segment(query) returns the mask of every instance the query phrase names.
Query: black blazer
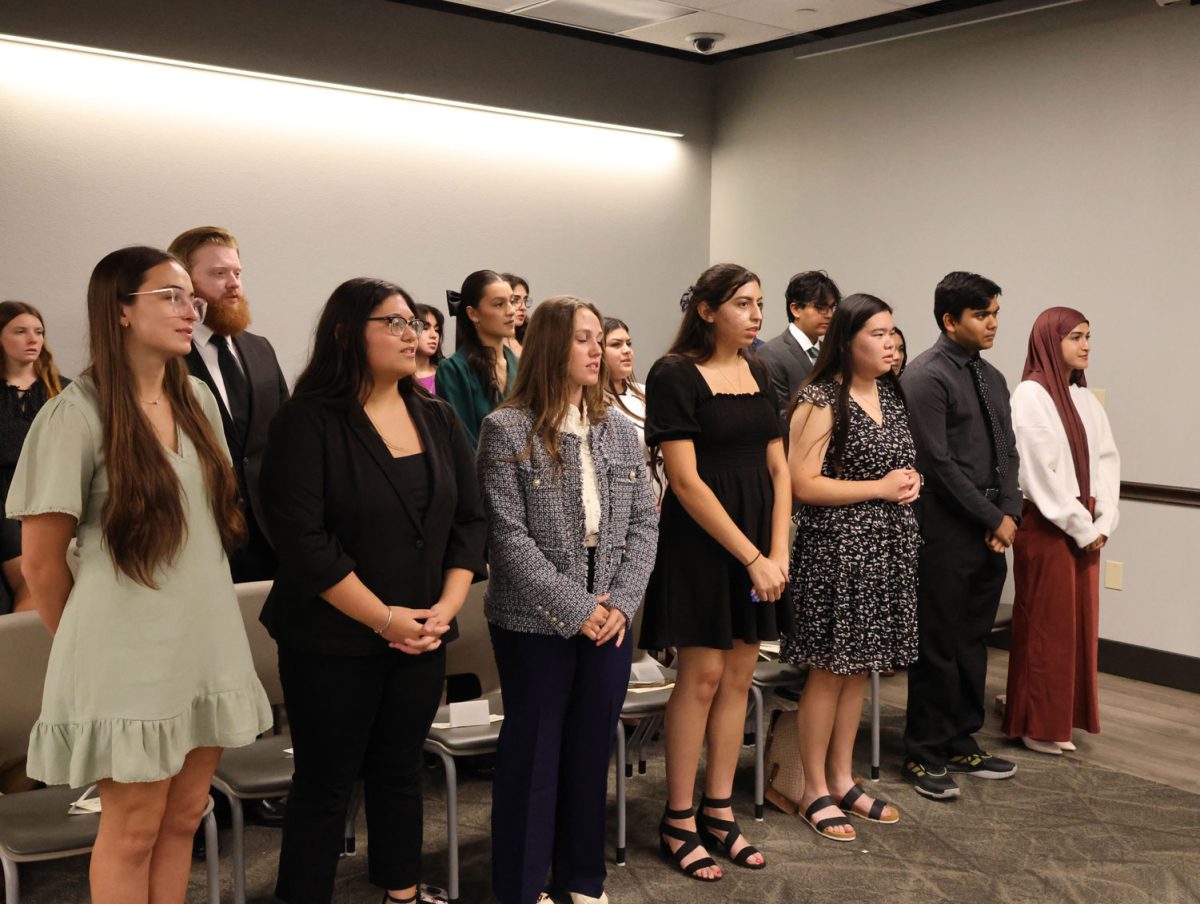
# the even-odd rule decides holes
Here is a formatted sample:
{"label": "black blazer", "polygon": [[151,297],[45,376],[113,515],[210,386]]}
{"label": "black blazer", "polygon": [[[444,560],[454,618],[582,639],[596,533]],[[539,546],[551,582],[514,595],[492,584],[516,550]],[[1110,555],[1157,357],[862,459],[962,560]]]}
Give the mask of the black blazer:
{"label": "black blazer", "polygon": [[231,416],[206,365],[194,344],[185,359],[190,373],[205,382],[216,397],[221,413],[225,434],[241,492],[255,521],[270,538],[264,518],[260,478],[270,422],[289,395],[287,384],[272,346],[264,337],[245,332],[234,337],[234,343],[245,370],[250,390],[250,408],[246,439],[243,446],[234,430]]}
{"label": "black blazer", "polygon": [[[757,350],[757,356],[768,368],[781,417],[785,415],[788,406],[802,383],[812,371],[814,363],[792,334],[790,327],[780,335],[774,338]],[[787,434],[787,425],[785,424],[785,437]]]}
{"label": "black blazer", "polygon": [[[409,487],[396,482],[391,454],[356,400],[302,396],[285,402],[272,423],[262,472],[262,492],[268,526],[281,564],[260,618],[280,646],[331,654],[366,655],[388,652],[387,643],[369,628],[348,617],[318,595],[352,572],[385,603],[424,609],[439,599],[446,569],[465,568],[484,579],[486,527],[473,456],[455,412],[447,403],[408,387],[401,391],[423,444],[430,474],[429,505],[424,517],[419,516]],[[456,636],[454,625],[445,639]]]}

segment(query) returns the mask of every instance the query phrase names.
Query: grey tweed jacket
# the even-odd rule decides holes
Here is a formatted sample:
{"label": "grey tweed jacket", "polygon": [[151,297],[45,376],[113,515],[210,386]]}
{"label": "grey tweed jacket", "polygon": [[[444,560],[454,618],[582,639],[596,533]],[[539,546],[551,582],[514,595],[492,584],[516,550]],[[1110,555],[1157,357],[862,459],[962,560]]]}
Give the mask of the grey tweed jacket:
{"label": "grey tweed jacket", "polygon": [[533,418],[527,410],[501,407],[483,420],[476,462],[488,522],[489,582],[484,596],[487,621],[506,630],[574,637],[595,608],[597,594],[611,594],[607,604],[618,608],[632,625],[656,558],[658,513],[636,429],[626,418],[610,416],[591,428],[591,448],[602,509],[592,594],[587,591],[587,561],[580,469],[580,438],[562,433],[559,444],[564,463],[559,473],[540,442],[535,442],[529,457],[518,461],[528,444]]}

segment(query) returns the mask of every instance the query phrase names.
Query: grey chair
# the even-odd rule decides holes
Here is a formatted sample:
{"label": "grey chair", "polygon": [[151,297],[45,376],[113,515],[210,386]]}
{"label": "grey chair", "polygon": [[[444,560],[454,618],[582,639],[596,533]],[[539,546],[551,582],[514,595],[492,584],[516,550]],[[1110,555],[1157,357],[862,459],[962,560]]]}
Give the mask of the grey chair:
{"label": "grey chair", "polygon": [[[459,894],[459,862],[456,758],[494,753],[497,746],[501,723],[497,721],[486,725],[455,728],[431,728],[423,748],[439,757],[445,771],[446,781],[448,872],[447,892],[450,901],[457,901]],[[473,674],[478,680],[480,698],[488,701],[490,714],[503,715],[498,677],[483,608],[485,581],[473,585],[457,619],[459,638],[445,646],[447,676]],[[441,707],[435,717],[435,725],[448,720],[448,707]]]}
{"label": "grey chair", "polygon": [[[277,734],[261,738],[248,746],[225,750],[211,785],[229,801],[231,811],[233,891],[234,904],[244,904],[246,899],[245,878],[245,819],[243,801],[285,797],[290,790],[293,772],[292,759],[283,752],[292,745],[288,735]],[[269,580],[235,585],[255,668],[270,703],[277,713],[284,703],[278,671],[277,647],[258,617],[272,584]]]}
{"label": "grey chair", "polygon": [[[17,904],[20,900],[19,863],[69,858],[91,852],[99,825],[99,815],[68,815],[70,804],[81,796],[82,790],[56,786],[0,796],[0,861],[5,878],[5,904]],[[36,613],[26,612],[0,616],[0,687],[6,688],[0,708],[0,762],[24,756],[29,735],[39,713],[51,639]],[[219,904],[217,829],[210,796],[203,818],[207,848],[208,902]]]}
{"label": "grey chair", "polygon": [[[617,824],[615,851],[615,863],[623,867],[626,863],[627,842],[627,823],[626,814],[627,792],[626,783],[634,774],[631,755],[636,755],[638,762],[638,774],[645,774],[646,764],[641,748],[662,726],[665,710],[674,686],[675,673],[673,669],[661,668],[666,686],[649,689],[628,689],[616,727],[615,746],[616,765],[615,770]],[[644,661],[653,660],[647,652],[641,651],[639,658]],[[633,730],[626,736],[626,726],[633,722]]]}

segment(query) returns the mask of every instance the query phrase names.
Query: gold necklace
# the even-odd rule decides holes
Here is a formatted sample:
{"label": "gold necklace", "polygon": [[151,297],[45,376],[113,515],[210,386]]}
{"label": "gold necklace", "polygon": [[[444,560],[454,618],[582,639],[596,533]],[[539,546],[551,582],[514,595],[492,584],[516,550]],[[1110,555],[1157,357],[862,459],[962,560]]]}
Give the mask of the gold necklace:
{"label": "gold necklace", "polygon": [[[870,417],[873,413],[878,415],[878,421],[883,421],[883,416],[881,403],[877,390],[873,400],[868,400],[864,397],[860,398],[852,392],[849,394]],[[870,405],[865,403],[871,401]]]}
{"label": "gold necklace", "polygon": [[[367,412],[367,417],[376,433],[387,448],[393,452],[397,453],[412,452],[411,448],[407,446],[396,445],[389,441],[383,434],[371,416]],[[415,450],[419,453],[420,449]]]}
{"label": "gold necklace", "polygon": [[726,372],[719,368],[713,367],[717,372],[733,390],[735,395],[740,393],[740,379],[742,358],[739,356],[733,368],[739,378],[738,383],[731,380]]}

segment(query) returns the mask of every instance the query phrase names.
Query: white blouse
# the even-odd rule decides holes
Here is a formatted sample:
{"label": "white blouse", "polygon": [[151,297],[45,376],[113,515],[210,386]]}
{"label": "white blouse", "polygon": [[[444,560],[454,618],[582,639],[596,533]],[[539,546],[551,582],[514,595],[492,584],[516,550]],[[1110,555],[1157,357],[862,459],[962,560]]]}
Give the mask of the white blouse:
{"label": "white blouse", "polygon": [[578,407],[574,405],[569,405],[566,414],[559,426],[559,432],[572,434],[580,438],[580,462],[582,501],[585,526],[585,546],[594,547],[598,544],[601,515],[601,505],[596,477],[594,460],[590,447],[590,426]]}
{"label": "white blouse", "polygon": [[[644,399],[636,397],[630,390],[630,386],[636,386],[641,392],[644,397],[644,386],[627,381],[625,392],[616,397],[620,400],[621,405],[613,404],[612,409],[631,421],[635,425],[644,453],[647,449],[645,438],[645,417],[646,411]],[[630,413],[635,416],[630,418]],[[624,409],[620,406],[624,404]]]}
{"label": "white blouse", "polygon": [[1120,459],[1104,408],[1089,389],[1071,385],[1069,391],[1087,436],[1092,493],[1096,500],[1094,519],[1079,500],[1079,488],[1065,428],[1049,392],[1036,381],[1022,381],[1012,394],[1012,420],[1020,457],[1019,480],[1024,496],[1036,506],[1042,515],[1070,536],[1081,549],[1102,535],[1111,536],[1117,525],[1120,476]]}

